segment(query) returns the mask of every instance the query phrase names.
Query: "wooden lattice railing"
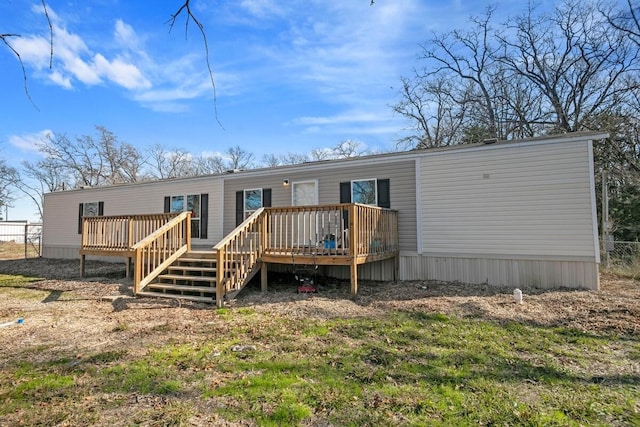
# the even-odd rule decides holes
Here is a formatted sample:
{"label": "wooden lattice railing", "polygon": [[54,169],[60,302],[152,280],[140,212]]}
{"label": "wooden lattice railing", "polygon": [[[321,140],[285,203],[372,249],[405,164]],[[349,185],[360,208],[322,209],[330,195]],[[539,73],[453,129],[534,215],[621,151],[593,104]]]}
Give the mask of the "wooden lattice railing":
{"label": "wooden lattice railing", "polygon": [[310,255],[318,262],[328,262],[339,265],[354,265],[371,260],[379,259],[398,250],[397,211],[364,205],[354,204],[338,204],[333,205],[290,207],[276,207],[262,208],[255,212],[214,247],[217,254],[217,303],[221,307],[224,297],[229,293],[239,291],[258,270],[257,262],[267,255],[272,262],[277,258],[281,260],[295,262],[297,257]]}
{"label": "wooden lattice railing", "polygon": [[353,241],[358,243],[354,245],[352,254],[358,257],[367,256],[398,251],[399,246],[398,233],[397,211],[364,205],[358,204],[353,204],[348,208],[353,213],[348,216],[354,219],[349,224]]}
{"label": "wooden lattice railing", "polygon": [[345,255],[358,257],[398,250],[397,221],[397,212],[393,210],[358,204],[338,204],[332,205],[289,207],[277,207],[265,208],[265,236],[266,240],[265,251],[271,255],[312,253],[324,255]]}
{"label": "wooden lattice railing", "polygon": [[160,274],[182,255],[190,250],[191,244],[191,212],[185,212],[178,215],[134,245],[133,246],[135,264],[134,283],[134,293],[137,293]]}
{"label": "wooden lattice railing", "polygon": [[[260,261],[281,263],[296,262],[295,257],[304,256],[326,265],[351,265],[352,293],[357,291],[357,264],[374,261],[396,256],[398,250],[397,211],[358,204],[336,204],[313,206],[260,208],[213,247],[216,258],[216,303],[221,306],[226,295],[239,291],[260,269]],[[81,272],[84,273],[84,255],[98,255],[124,256],[135,262],[134,291],[138,293],[183,254],[191,250],[191,229],[190,212],[178,214],[139,215],[84,218],[81,253]]]}
{"label": "wooden lattice railing", "polygon": [[255,212],[217,244],[213,248],[216,253],[217,261],[216,284],[216,304],[221,307],[226,294],[240,290],[257,271],[256,264],[260,257],[263,250],[263,241],[262,231],[264,227],[264,207]]}
{"label": "wooden lattice railing", "polygon": [[127,251],[131,249],[133,245],[140,241],[161,227],[177,215],[168,213],[166,214],[130,215],[106,216],[84,217],[82,225],[82,236],[81,249],[86,250],[119,251],[117,250]]}

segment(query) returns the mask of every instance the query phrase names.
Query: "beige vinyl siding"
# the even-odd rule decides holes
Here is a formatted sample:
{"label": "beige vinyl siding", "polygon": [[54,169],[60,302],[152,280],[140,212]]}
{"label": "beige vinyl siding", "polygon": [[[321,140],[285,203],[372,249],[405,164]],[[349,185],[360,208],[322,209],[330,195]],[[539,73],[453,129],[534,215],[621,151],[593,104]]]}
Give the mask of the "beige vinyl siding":
{"label": "beige vinyl siding", "polygon": [[235,199],[237,191],[259,188],[270,188],[272,192],[272,206],[290,206],[292,202],[292,185],[283,185],[284,179],[288,179],[290,183],[304,181],[318,181],[318,204],[336,204],[340,202],[340,183],[360,179],[390,179],[391,208],[399,211],[398,217],[400,246],[401,250],[416,252],[416,223],[415,160],[398,160],[388,159],[383,162],[359,161],[355,158],[352,162],[318,163],[283,169],[252,172],[250,171],[237,175],[230,174],[225,177],[224,205],[226,206],[224,225],[224,232],[228,233],[235,228]]}
{"label": "beige vinyl siding", "polygon": [[423,253],[433,255],[449,254],[462,257],[478,255],[496,258],[553,256],[565,260],[586,259],[595,260],[597,256],[594,240],[594,221],[591,200],[592,192],[590,170],[590,141],[564,143],[497,146],[467,151],[447,152],[421,158],[421,185],[420,196],[422,205],[421,216]]}
{"label": "beige vinyl siding", "polygon": [[96,202],[104,202],[104,215],[151,214],[162,213],[164,209],[164,196],[207,193],[209,198],[208,209],[208,239],[194,239],[193,245],[211,247],[222,238],[222,222],[224,205],[220,203],[222,199],[222,180],[216,177],[202,177],[204,178],[183,179],[144,183],[120,185],[100,188],[90,188],[44,194],[43,241],[44,254],[48,257],[68,257],[69,251],[63,248],[79,248],[81,237],[77,232],[79,203]]}

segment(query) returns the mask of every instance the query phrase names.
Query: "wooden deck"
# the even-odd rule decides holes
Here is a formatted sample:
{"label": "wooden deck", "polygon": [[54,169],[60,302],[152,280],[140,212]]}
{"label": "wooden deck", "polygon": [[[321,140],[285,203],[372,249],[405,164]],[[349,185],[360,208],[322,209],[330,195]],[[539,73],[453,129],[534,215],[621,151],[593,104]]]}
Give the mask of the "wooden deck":
{"label": "wooden deck", "polygon": [[[337,204],[316,206],[264,208],[259,209],[211,249],[211,259],[215,261],[217,272],[210,285],[215,287],[216,302],[220,306],[226,296],[239,292],[253,276],[260,272],[263,290],[267,288],[267,270],[269,264],[341,265],[350,267],[351,293],[355,296],[358,291],[358,265],[398,257],[397,211],[357,204]],[[191,249],[190,226],[190,213],[177,215],[163,214],[84,218],[81,250],[81,274],[84,274],[85,255],[120,256],[127,258],[127,273],[134,266],[134,292],[139,293],[159,275]]]}

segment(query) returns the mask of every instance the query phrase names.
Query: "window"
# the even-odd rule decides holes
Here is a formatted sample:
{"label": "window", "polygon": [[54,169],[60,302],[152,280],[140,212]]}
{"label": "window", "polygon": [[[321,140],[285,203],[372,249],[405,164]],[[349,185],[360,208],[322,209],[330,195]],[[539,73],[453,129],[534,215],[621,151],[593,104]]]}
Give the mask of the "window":
{"label": "window", "polygon": [[340,182],[340,203],[359,203],[378,206],[385,208],[391,208],[390,187],[390,179],[387,178],[383,179],[378,179],[356,180],[344,182]]}
{"label": "window", "polygon": [[189,211],[191,212],[191,238],[206,238],[206,221],[204,208],[207,202],[208,198],[206,194],[193,194],[191,195],[178,195],[165,198],[165,212],[178,213]]}
{"label": "window", "polygon": [[370,179],[368,180],[355,180],[351,182],[351,197],[352,203],[358,203],[368,205],[372,205],[377,206],[377,179]]}
{"label": "window", "polygon": [[78,234],[82,234],[82,218],[87,217],[104,216],[104,202],[89,202],[87,203],[80,203],[78,213]]}
{"label": "window", "polygon": [[262,207],[271,207],[271,201],[272,191],[268,188],[264,188],[262,189],[253,189],[241,190],[236,192],[236,225],[240,224],[254,212]]}
{"label": "window", "polygon": [[254,212],[263,206],[263,198],[262,189],[251,189],[249,190],[244,190],[244,217],[245,219],[250,216]]}
{"label": "window", "polygon": [[292,183],[292,206],[299,206],[318,205],[317,181],[307,181],[305,182],[296,182]]}
{"label": "window", "polygon": [[171,200],[170,211],[172,213],[180,213],[184,211],[184,196],[171,196]]}
{"label": "window", "polygon": [[90,202],[88,203],[84,203],[83,206],[83,212],[82,216],[87,217],[99,216],[98,215],[98,209],[99,203],[97,202]]}

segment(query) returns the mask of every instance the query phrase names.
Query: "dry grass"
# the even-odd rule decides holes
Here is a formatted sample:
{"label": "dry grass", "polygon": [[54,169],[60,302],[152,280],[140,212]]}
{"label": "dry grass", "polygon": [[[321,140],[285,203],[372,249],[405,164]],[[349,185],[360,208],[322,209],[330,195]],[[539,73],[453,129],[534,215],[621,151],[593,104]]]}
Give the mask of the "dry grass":
{"label": "dry grass", "polygon": [[[259,284],[251,285],[221,311],[209,305],[133,297],[122,264],[88,262],[88,278],[79,278],[79,261],[36,259],[0,261],[0,323],[23,318],[24,324],[0,329],[0,370],[7,380],[0,380],[0,406],[5,406],[0,425],[120,425],[348,425],[444,425],[457,418],[463,424],[484,419],[484,424],[577,425],[632,425],[640,420],[640,391],[637,385],[640,373],[640,282],[615,276],[602,276],[601,291],[549,290],[524,289],[524,305],[513,304],[512,289],[486,286],[428,282],[362,283],[359,299],[350,300],[348,283],[324,280],[318,294],[298,294],[286,276],[270,278],[269,292],[261,294]],[[500,406],[513,398],[518,407]],[[17,275],[41,277],[33,282]],[[14,276],[3,283],[2,274]]]}
{"label": "dry grass", "polygon": [[35,258],[40,256],[38,246],[28,243],[26,245],[22,243],[10,242],[0,242],[0,260],[16,259],[25,258]]}

